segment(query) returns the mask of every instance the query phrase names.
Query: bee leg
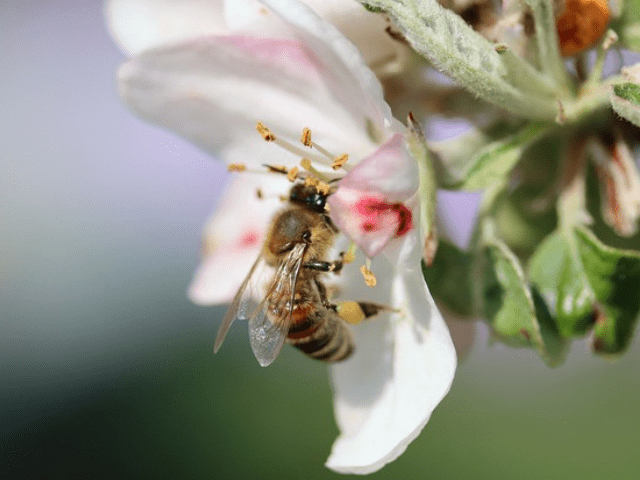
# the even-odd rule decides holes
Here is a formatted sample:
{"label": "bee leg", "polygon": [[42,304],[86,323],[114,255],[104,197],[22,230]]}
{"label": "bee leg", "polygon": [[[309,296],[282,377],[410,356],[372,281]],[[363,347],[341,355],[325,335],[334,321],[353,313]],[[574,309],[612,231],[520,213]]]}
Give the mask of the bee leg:
{"label": "bee leg", "polygon": [[343,267],[343,263],[342,259],[341,259],[330,262],[322,261],[315,261],[306,263],[303,265],[304,267],[322,272],[326,272],[339,273]]}
{"label": "bee leg", "polygon": [[318,279],[314,279],[314,282],[318,291],[321,300],[324,307],[329,309],[335,312],[337,312],[336,305],[331,303],[328,298],[327,290],[324,284],[321,283]]}
{"label": "bee leg", "polygon": [[382,311],[397,311],[389,306],[368,302],[363,302],[347,301],[338,303],[334,308],[340,317],[349,323],[354,324],[360,323],[363,320],[376,315]]}

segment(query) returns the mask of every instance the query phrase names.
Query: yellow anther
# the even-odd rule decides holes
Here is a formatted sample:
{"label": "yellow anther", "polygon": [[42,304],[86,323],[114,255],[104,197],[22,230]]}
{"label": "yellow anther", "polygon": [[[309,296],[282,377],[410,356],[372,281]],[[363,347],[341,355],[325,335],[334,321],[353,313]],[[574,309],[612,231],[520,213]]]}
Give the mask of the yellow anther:
{"label": "yellow anther", "polygon": [[331,186],[327,183],[322,181],[318,181],[316,188],[318,192],[324,195],[328,195],[331,191]]}
{"label": "yellow anther", "polygon": [[333,170],[337,170],[341,168],[348,160],[348,154],[342,154],[334,159],[332,165]]}
{"label": "yellow anther", "polygon": [[302,158],[300,162],[300,164],[305,170],[310,171],[313,169],[312,165],[310,160],[306,158]]}
{"label": "yellow anther", "polygon": [[359,268],[364,278],[366,285],[370,287],[374,287],[377,283],[377,280],[375,276],[367,266],[363,265]]}
{"label": "yellow anther", "polygon": [[227,167],[228,171],[231,172],[242,172],[247,170],[247,169],[246,165],[242,164],[229,164]]}
{"label": "yellow anther", "polygon": [[294,182],[298,176],[299,171],[298,167],[295,167],[295,166],[288,172],[287,177],[290,182]]}
{"label": "yellow anther", "polygon": [[300,140],[302,144],[308,147],[312,147],[311,133],[310,129],[305,127],[302,132],[302,134]]}
{"label": "yellow anther", "polygon": [[258,122],[256,126],[256,130],[260,133],[264,140],[269,141],[275,141],[276,137],[263,123],[259,122]]}

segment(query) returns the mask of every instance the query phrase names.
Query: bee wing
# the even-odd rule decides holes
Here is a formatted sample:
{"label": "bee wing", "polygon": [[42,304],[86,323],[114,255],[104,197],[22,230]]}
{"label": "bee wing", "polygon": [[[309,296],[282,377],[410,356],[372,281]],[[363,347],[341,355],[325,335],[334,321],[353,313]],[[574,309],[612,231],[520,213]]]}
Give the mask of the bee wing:
{"label": "bee wing", "polygon": [[295,286],[302,263],[306,248],[306,244],[297,244],[281,263],[268,288],[267,293],[255,313],[249,318],[249,333],[250,343],[254,354],[261,366],[267,366],[273,362],[280,352],[288,333],[292,314],[294,307]]}
{"label": "bee wing", "polygon": [[266,264],[262,255],[260,255],[252,267],[247,276],[241,285],[224,317],[223,321],[217,333],[214,345],[214,353],[217,353],[225,338],[230,327],[237,318],[243,320],[247,319],[255,310],[250,307],[254,306],[258,306],[254,299],[254,286],[257,282],[257,277],[261,276],[262,267]]}

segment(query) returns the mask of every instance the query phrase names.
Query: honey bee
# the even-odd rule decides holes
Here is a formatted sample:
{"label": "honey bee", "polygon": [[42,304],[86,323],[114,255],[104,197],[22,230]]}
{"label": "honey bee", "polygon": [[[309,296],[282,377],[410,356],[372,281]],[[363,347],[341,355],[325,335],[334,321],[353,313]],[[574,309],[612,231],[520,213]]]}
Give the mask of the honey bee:
{"label": "honey bee", "polygon": [[[287,206],[275,215],[269,228],[261,253],[242,284],[225,316],[217,334],[213,352],[218,351],[234,319],[248,319],[250,343],[255,356],[262,367],[271,364],[278,355],[285,341],[294,346],[310,357],[327,362],[337,362],[347,359],[354,351],[353,341],[345,320],[354,323],[377,314],[380,310],[391,310],[386,306],[365,302],[353,302],[331,303],[321,277],[324,272],[339,273],[343,266],[343,253],[338,260],[325,261],[327,254],[339,232],[327,213],[326,202],[328,195],[319,191],[313,186],[298,182],[290,190]],[[265,265],[275,269],[275,274],[261,285],[261,273]],[[254,301],[256,290],[262,285],[266,285],[265,293],[258,304]]]}

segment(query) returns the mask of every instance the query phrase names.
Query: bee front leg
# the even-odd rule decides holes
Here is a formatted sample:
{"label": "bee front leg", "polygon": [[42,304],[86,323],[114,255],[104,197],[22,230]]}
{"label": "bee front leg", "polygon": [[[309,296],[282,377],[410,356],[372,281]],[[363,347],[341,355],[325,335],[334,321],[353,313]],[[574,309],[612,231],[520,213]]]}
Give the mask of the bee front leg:
{"label": "bee front leg", "polygon": [[309,262],[304,264],[303,267],[315,270],[322,272],[329,272],[339,274],[341,271],[345,262],[344,261],[345,252],[340,252],[339,255],[340,258],[331,262],[323,261],[315,261]]}
{"label": "bee front leg", "polygon": [[303,264],[304,268],[308,268],[322,272],[330,272],[338,274],[341,270],[343,266],[343,261],[341,259],[330,262],[322,261],[314,261]]}

